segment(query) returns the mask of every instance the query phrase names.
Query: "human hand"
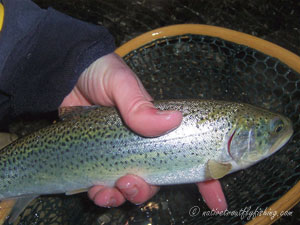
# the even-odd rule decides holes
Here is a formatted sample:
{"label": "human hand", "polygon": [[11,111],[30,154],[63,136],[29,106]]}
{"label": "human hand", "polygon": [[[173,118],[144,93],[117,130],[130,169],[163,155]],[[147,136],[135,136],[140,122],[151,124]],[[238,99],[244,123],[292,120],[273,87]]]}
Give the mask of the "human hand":
{"label": "human hand", "polygon": [[[68,106],[89,105],[96,104],[106,106],[116,106],[125,122],[132,130],[144,136],[158,136],[163,134],[172,129],[174,129],[180,125],[182,118],[181,113],[176,111],[161,111],[155,108],[151,102],[152,98],[147,92],[140,81],[127,65],[123,61],[118,55],[112,53],[100,58],[87,68],[81,75],[76,85],[69,95],[67,95],[60,106]],[[126,199],[136,204],[143,203],[152,197],[159,189],[159,187],[147,184],[143,179],[133,175],[126,175],[118,180],[114,187],[107,187],[99,185],[91,188],[88,193],[89,197],[99,206],[109,207],[121,205]],[[215,180],[212,181],[199,183],[197,185],[208,206],[212,209],[224,210],[227,208],[226,201],[219,182]]]}

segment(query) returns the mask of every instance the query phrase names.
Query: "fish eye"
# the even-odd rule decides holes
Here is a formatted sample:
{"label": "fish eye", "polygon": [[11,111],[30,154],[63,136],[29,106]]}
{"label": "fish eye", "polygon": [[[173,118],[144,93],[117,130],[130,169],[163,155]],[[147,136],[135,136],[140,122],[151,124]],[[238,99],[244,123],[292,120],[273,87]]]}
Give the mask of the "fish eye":
{"label": "fish eye", "polygon": [[280,119],[276,119],[273,121],[272,128],[273,132],[278,133],[279,133],[283,130],[284,124],[282,120]]}
{"label": "fish eye", "polygon": [[283,129],[283,124],[278,125],[275,129],[275,132],[278,133]]}

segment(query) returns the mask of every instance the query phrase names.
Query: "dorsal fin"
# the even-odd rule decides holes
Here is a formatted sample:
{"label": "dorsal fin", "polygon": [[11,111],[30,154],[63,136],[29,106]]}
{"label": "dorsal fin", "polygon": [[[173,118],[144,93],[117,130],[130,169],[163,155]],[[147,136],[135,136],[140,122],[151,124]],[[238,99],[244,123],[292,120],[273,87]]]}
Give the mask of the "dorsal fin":
{"label": "dorsal fin", "polygon": [[63,107],[59,108],[58,113],[59,118],[64,121],[67,120],[74,119],[81,115],[89,110],[94,109],[101,107],[102,106],[96,105],[92,105],[94,106],[81,106]]}
{"label": "dorsal fin", "polygon": [[17,135],[10,133],[0,132],[0,149],[4,148],[6,146],[16,140],[18,137]]}

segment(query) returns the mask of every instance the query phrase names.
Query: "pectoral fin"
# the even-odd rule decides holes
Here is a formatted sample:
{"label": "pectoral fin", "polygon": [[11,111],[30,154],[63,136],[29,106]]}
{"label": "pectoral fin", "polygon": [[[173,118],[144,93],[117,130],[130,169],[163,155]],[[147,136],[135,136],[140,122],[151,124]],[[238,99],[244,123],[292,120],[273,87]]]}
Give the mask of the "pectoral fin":
{"label": "pectoral fin", "polygon": [[8,217],[9,219],[8,221],[10,224],[13,223],[26,207],[30,202],[38,196],[34,195],[35,196],[29,195],[31,196],[27,196],[13,199],[2,200],[0,203],[0,225],[2,225],[5,221]]}
{"label": "pectoral fin", "polygon": [[206,168],[206,177],[209,178],[214,179],[218,179],[223,177],[229,173],[232,168],[232,164],[230,163],[221,163],[214,160],[208,160]]}
{"label": "pectoral fin", "polygon": [[68,191],[64,194],[68,195],[72,195],[84,192],[87,192],[88,190],[88,188],[83,188],[81,189]]}

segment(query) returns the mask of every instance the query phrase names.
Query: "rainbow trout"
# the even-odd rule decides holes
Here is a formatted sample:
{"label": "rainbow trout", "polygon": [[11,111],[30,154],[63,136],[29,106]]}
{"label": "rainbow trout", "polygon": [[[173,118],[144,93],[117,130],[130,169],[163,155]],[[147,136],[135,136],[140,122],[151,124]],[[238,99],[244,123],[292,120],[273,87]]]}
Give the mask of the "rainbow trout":
{"label": "rainbow trout", "polygon": [[0,151],[0,200],[22,197],[28,200],[39,195],[59,193],[75,193],[98,184],[112,186],[122,176],[129,173],[140,176],[147,182],[154,185],[176,184],[197,182],[212,179],[217,179],[237,170],[245,168],[271,155],[283,146],[289,139],[293,133],[291,121],[284,116],[256,107],[246,104],[221,101],[205,100],[170,100],[155,102],[155,106],[162,110],[180,110],[183,114],[183,121],[178,128],[160,137],[150,138],[139,136],[126,127],[115,108],[109,107],[76,107],[72,110],[67,109],[61,121],[14,142]]}

